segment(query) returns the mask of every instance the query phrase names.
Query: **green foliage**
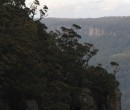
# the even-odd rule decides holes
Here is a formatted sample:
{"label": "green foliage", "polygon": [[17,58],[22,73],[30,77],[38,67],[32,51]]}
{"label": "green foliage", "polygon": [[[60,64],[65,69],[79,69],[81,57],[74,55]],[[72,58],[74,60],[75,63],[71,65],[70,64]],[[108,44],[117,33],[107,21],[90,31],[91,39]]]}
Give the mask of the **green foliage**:
{"label": "green foliage", "polygon": [[88,81],[89,79],[90,88],[92,89],[96,89],[92,91],[96,91],[96,93],[104,95],[104,96],[109,95],[113,93],[114,93],[115,87],[118,87],[119,83],[120,82],[116,81],[116,79],[114,75],[112,74],[108,74],[108,72],[104,69],[102,67],[97,67],[99,66],[95,67],[91,67],[88,69],[89,73],[88,72],[89,77]]}
{"label": "green foliage", "polygon": [[[110,74],[102,68],[89,66],[89,60],[96,54],[98,50],[94,48],[93,44],[90,43],[82,44],[78,41],[82,37],[78,34],[78,30],[82,28],[75,24],[70,28],[61,27],[62,32],[58,31],[47,33],[46,30],[46,26],[39,21],[47,10],[47,6],[43,6],[43,10],[40,11],[42,15],[39,20],[35,21],[33,19],[36,9],[20,8],[23,4],[19,1],[16,1],[20,4],[18,6],[15,1],[12,2],[15,4],[10,3],[13,1],[5,2],[0,7],[0,61],[0,99],[6,102],[9,106],[11,110],[17,109],[22,110],[26,109],[25,99],[35,99],[38,103],[40,109],[51,110],[51,109],[58,110],[67,110],[70,108],[70,104],[73,99],[73,95],[79,92],[83,87],[87,87],[96,93],[95,97],[99,99],[99,94],[104,96],[109,95],[112,90],[118,86],[117,82],[114,76]],[[33,3],[39,6],[39,2],[37,0]],[[1,105],[4,102],[0,102]],[[32,17],[29,15],[32,14]]]}

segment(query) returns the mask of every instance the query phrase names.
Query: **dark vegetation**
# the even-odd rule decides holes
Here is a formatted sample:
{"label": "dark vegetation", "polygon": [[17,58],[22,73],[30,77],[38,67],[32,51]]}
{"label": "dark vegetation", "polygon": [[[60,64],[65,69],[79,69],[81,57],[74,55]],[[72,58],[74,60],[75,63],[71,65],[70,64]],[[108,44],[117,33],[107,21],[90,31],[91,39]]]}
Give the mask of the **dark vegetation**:
{"label": "dark vegetation", "polygon": [[[25,6],[24,0],[1,0],[0,3],[0,110],[6,110],[6,104],[8,104],[10,110],[25,110],[26,106],[25,101],[28,99],[34,99],[38,102],[39,106],[39,110],[68,110],[72,107],[70,104],[73,98],[73,94],[80,91],[81,89],[86,87],[91,90],[95,100],[99,100],[100,98],[100,103],[106,103],[107,96],[111,96],[117,87],[119,83],[115,78],[115,75],[111,73],[108,73],[105,69],[98,65],[96,66],[92,66],[88,65],[89,60],[96,54],[98,50],[94,48],[93,44],[89,43],[82,44],[78,42],[81,37],[78,33],[81,27],[75,24],[70,28],[61,27],[62,31],[56,31],[46,32],[46,26],[39,21],[45,16],[48,7],[44,6],[42,11],[40,10],[41,15],[39,20],[34,21],[33,19],[35,15],[35,9],[30,9]],[[39,5],[39,2],[36,0],[35,5]]]}

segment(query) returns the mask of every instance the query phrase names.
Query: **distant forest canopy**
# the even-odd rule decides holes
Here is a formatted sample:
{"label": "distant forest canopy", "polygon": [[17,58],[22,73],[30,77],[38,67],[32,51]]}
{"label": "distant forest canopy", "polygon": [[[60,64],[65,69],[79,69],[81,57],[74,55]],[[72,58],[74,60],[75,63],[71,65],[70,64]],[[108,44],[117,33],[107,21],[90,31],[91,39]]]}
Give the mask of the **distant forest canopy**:
{"label": "distant forest canopy", "polygon": [[58,27],[58,24],[62,25],[60,26],[64,25],[68,25],[72,23],[76,23],[82,26],[83,27],[85,26],[87,28],[91,26],[91,27],[100,28],[98,29],[103,29],[104,31],[111,32],[111,31],[114,32],[119,32],[120,34],[124,32],[124,33],[129,34],[130,34],[129,29],[130,31],[130,17],[103,17],[99,18],[85,18],[87,19],[81,18],[77,19],[65,18],[47,18],[42,20],[42,22],[45,22],[48,26],[48,27],[52,26],[52,27],[56,26],[54,27]]}
{"label": "distant forest canopy", "polygon": [[[116,79],[115,72],[115,68],[111,74],[100,65],[93,66],[89,64],[90,59],[97,54],[98,50],[94,46],[92,43],[80,43],[79,40],[82,37],[77,32],[82,28],[76,24],[70,25],[72,28],[61,27],[61,31],[53,31],[47,32],[46,30],[47,28],[45,24],[40,22],[45,15],[49,7],[45,6],[40,11],[40,16],[38,20],[33,20],[36,13],[37,6],[40,4],[38,0],[35,0],[34,3],[35,7],[31,8],[26,7],[25,0],[2,0],[0,3],[0,61],[0,110],[28,110],[30,106],[27,102],[31,100],[37,104],[39,110],[81,110],[85,103],[85,107],[91,109],[96,107],[96,110],[104,110],[104,107],[109,110],[108,105],[108,98],[110,103],[111,99],[114,100],[114,99],[118,101],[117,96],[119,93],[119,103],[120,101],[120,92],[118,88],[119,83]],[[112,66],[116,67],[120,66],[116,63],[110,61]],[[87,90],[87,95],[81,94],[84,88]],[[78,98],[82,95],[81,99]],[[87,96],[89,96],[89,100]],[[84,103],[81,101],[85,101]]]}

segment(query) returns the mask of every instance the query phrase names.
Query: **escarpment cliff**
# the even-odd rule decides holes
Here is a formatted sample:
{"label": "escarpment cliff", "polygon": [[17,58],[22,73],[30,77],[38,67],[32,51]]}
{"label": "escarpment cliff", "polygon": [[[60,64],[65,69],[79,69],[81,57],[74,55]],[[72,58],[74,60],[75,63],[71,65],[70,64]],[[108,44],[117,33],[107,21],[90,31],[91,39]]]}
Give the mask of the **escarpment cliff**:
{"label": "escarpment cliff", "polygon": [[119,89],[115,89],[114,94],[110,96],[107,96],[106,103],[102,102],[99,100],[95,100],[94,96],[93,98],[93,92],[89,90],[91,89],[86,88],[82,88],[80,94],[79,92],[78,101],[74,103],[70,110],[121,110],[121,93]]}
{"label": "escarpment cliff", "polygon": [[90,26],[87,30],[87,35],[91,37],[96,36],[98,37],[101,36],[105,35],[106,33],[104,30],[99,28],[93,27]]}
{"label": "escarpment cliff", "polygon": [[[105,103],[104,103],[99,100],[95,100],[94,95],[93,97],[93,92],[89,90],[91,89],[86,88],[82,88],[80,92],[78,94],[74,95],[73,99],[70,104],[69,110],[121,110],[121,93],[119,89],[117,89],[115,90],[113,95],[112,96],[108,96],[106,100],[108,101]],[[40,108],[36,99],[27,99],[23,102],[21,101],[22,103],[20,104],[19,102],[17,106],[15,104],[15,108],[13,110],[15,110],[19,108],[22,108],[19,110],[41,110],[45,109],[43,105],[41,109],[41,106]],[[10,109],[10,104],[5,101],[7,100],[1,100],[0,103],[1,104],[0,107],[3,110],[11,110],[13,109]]]}
{"label": "escarpment cliff", "polygon": [[87,30],[86,35],[89,37],[101,37],[106,35],[109,36],[115,36],[119,34],[119,32],[117,32],[117,33],[111,30],[106,30],[102,28],[97,27],[93,27],[91,26],[86,29]]}

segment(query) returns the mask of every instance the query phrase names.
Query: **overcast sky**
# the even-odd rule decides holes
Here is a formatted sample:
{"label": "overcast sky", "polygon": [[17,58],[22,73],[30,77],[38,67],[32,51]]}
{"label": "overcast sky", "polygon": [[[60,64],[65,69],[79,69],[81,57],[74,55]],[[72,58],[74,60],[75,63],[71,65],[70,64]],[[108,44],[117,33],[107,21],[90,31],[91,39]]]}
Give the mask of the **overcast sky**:
{"label": "overcast sky", "polygon": [[[47,5],[49,9],[48,16],[48,17],[52,17],[69,18],[91,18],[109,16],[130,16],[130,0],[39,0],[41,4],[41,6],[46,5]],[[26,0],[26,4],[29,6],[33,1],[34,0]]]}

